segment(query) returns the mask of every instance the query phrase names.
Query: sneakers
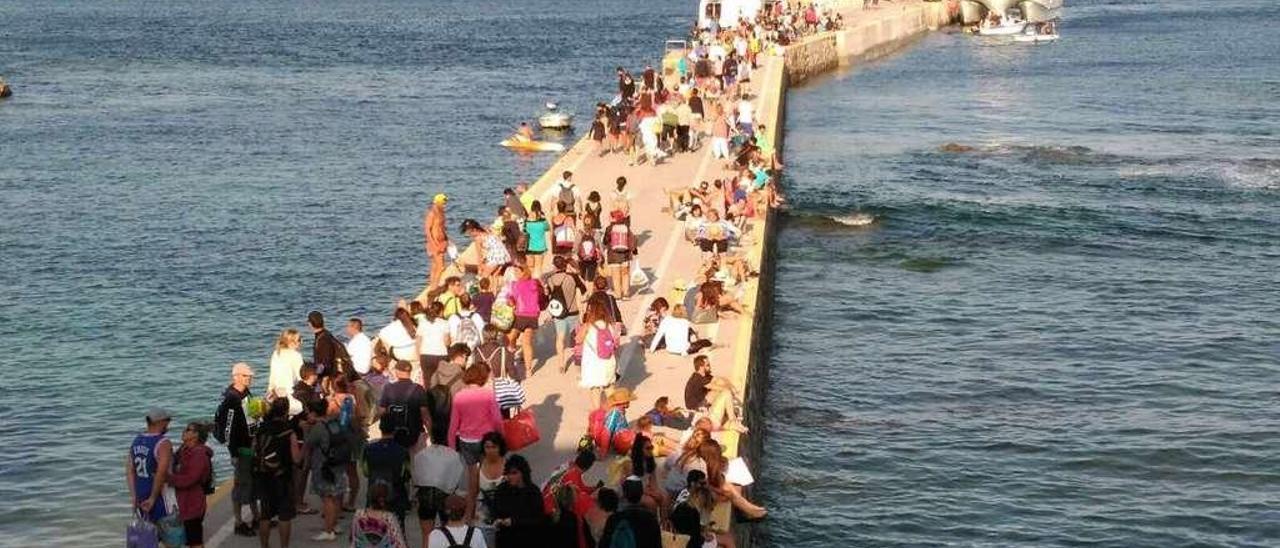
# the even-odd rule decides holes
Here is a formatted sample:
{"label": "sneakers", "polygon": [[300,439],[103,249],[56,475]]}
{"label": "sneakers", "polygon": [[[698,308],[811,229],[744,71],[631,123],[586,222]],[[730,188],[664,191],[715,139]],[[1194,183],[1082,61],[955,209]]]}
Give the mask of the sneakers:
{"label": "sneakers", "polygon": [[317,541],[333,541],[337,540],[337,536],[335,532],[324,531],[312,537],[312,540]]}

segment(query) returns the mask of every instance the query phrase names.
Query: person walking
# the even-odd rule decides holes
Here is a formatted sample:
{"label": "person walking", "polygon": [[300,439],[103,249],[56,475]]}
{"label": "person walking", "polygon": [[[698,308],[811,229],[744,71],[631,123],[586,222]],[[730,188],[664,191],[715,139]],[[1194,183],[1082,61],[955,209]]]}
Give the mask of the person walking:
{"label": "person walking", "polygon": [[612,223],[605,229],[606,253],[606,264],[613,284],[613,288],[621,300],[627,300],[631,294],[630,279],[630,265],[633,257],[637,251],[636,240],[629,226],[625,223],[626,213],[620,210],[613,210],[611,214]]}
{"label": "person walking", "polygon": [[445,208],[448,198],[445,194],[441,193],[435,195],[424,217],[424,232],[426,244],[426,250],[430,260],[430,273],[427,288],[435,288],[446,266],[445,257],[449,246],[445,218]]}
{"label": "person walking", "polygon": [[486,385],[490,376],[490,367],[483,362],[477,362],[464,371],[463,376],[465,387],[453,396],[446,439],[449,446],[457,450],[462,456],[468,466],[477,464],[482,456],[482,437],[489,432],[501,432],[503,424],[494,390]]}
{"label": "person walking", "polygon": [[550,247],[550,235],[551,229],[550,224],[545,215],[541,202],[536,200],[531,204],[529,217],[524,224],[523,228],[525,240],[525,264],[534,272],[542,272],[544,257]]}
{"label": "person walking", "polygon": [[176,489],[179,517],[183,524],[187,547],[203,547],[203,524],[206,511],[206,495],[212,491],[212,463],[213,451],[206,445],[209,434],[209,428],[207,424],[199,422],[190,422],[181,435],[181,445],[176,456],[177,464],[168,482]]}
{"label": "person walking", "polygon": [[396,381],[383,387],[379,405],[379,416],[386,418],[388,422],[384,428],[389,428],[395,439],[402,447],[409,448],[416,444],[423,432],[427,431],[430,415],[426,392],[422,385],[413,382],[410,378],[412,374],[412,366],[408,361],[396,360],[393,365]]}
{"label": "person walking", "polygon": [[164,495],[164,490],[169,474],[173,455],[172,444],[165,438],[171,418],[170,414],[162,409],[154,408],[146,414],[146,430],[133,439],[126,457],[126,476],[132,505],[141,516],[148,521],[155,523],[168,516],[168,501]]}
{"label": "person walking", "polygon": [[578,344],[581,348],[581,362],[580,387],[588,389],[592,392],[592,405],[600,402],[605,389],[613,385],[617,378],[617,369],[616,350],[619,345],[618,341],[609,324],[603,299],[588,300],[587,307],[579,333]]}
{"label": "person walking", "polygon": [[517,278],[512,285],[510,294],[513,304],[515,317],[509,337],[521,346],[526,369],[532,369],[534,355],[533,334],[538,328],[544,292],[542,286],[537,280],[532,278],[530,270],[526,267],[517,266]]}
{"label": "person walking", "polygon": [[254,374],[252,369],[248,364],[242,362],[232,365],[231,384],[224,392],[222,401],[215,413],[215,425],[214,438],[226,445],[229,452],[234,471],[232,493],[233,515],[235,523],[234,534],[241,536],[254,536],[254,526],[243,521],[243,506],[249,506],[255,525],[258,521],[259,514],[255,501],[252,467],[253,452],[247,404],[250,400],[250,388]]}
{"label": "person walking", "polygon": [[581,297],[587,292],[587,288],[578,275],[570,270],[570,261],[563,256],[557,256],[553,258],[554,271],[546,280],[548,299],[547,309],[555,329],[555,345],[556,356],[561,362],[559,369],[562,373],[568,370],[569,357],[565,351],[565,340],[576,332],[579,324],[580,306]]}

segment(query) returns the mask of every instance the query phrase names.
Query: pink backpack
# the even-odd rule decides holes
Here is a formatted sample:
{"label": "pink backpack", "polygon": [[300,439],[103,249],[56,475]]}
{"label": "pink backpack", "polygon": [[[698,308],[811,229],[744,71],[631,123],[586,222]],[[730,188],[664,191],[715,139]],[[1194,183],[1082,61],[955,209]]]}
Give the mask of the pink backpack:
{"label": "pink backpack", "polygon": [[616,352],[617,340],[609,329],[600,329],[596,328],[596,334],[595,347],[597,356],[602,359],[608,359],[613,358]]}

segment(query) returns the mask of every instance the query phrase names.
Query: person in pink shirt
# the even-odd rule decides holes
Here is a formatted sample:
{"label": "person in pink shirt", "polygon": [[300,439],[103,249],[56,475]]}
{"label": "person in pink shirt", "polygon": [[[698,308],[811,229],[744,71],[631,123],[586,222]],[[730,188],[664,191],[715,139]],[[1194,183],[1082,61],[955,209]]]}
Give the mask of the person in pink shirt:
{"label": "person in pink shirt", "polygon": [[513,342],[518,340],[522,347],[525,366],[531,369],[534,357],[533,335],[539,324],[539,319],[542,307],[544,290],[540,282],[532,278],[529,268],[523,265],[516,265],[517,271],[517,278],[512,284],[510,295],[514,310],[514,318],[510,335]]}
{"label": "person in pink shirt", "polygon": [[482,439],[485,434],[502,431],[502,420],[494,391],[485,385],[490,375],[490,367],[483,362],[476,362],[463,373],[464,388],[453,396],[447,438],[449,446],[457,450],[469,467],[476,464],[482,456]]}

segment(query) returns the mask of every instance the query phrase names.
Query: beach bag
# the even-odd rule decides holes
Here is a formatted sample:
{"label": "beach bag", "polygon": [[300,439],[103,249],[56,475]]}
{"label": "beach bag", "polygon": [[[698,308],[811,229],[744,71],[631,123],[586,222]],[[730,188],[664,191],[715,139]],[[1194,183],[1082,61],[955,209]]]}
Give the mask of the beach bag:
{"label": "beach bag", "polygon": [[505,302],[498,302],[493,305],[490,322],[494,326],[501,331],[505,332],[511,330],[514,320],[514,310],[511,305]]}
{"label": "beach bag", "polygon": [[648,282],[648,278],[641,268],[638,261],[632,259],[630,270],[630,281],[633,286],[640,286],[644,285]]}
{"label": "beach bag", "polygon": [[518,451],[532,445],[540,440],[540,435],[534,415],[530,409],[523,409],[514,417],[503,421],[502,433],[508,449],[512,451]]}
{"label": "beach bag", "polygon": [[142,518],[141,515],[135,515],[133,521],[127,526],[126,535],[126,548],[159,548],[159,534],[156,525]]}

